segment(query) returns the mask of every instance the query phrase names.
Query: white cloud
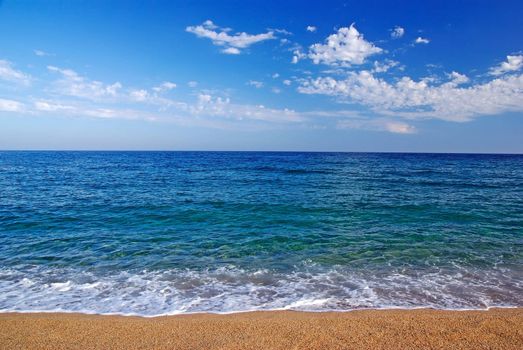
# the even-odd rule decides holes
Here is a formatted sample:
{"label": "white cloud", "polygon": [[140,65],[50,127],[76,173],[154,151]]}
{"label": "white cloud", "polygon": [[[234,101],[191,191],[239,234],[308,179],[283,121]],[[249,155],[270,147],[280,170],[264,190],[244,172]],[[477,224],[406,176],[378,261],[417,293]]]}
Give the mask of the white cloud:
{"label": "white cloud", "polygon": [[277,94],[281,93],[281,89],[276,87],[274,87],[270,90],[274,93]]}
{"label": "white cloud", "polygon": [[259,81],[251,80],[247,82],[247,85],[249,85],[259,89],[260,87],[261,89],[264,85],[264,83]]}
{"label": "white cloud", "polygon": [[276,79],[280,76],[279,73],[274,73],[272,76],[273,79]]}
{"label": "white cloud", "polygon": [[[216,96],[209,92],[200,93],[194,101],[178,101],[163,97],[155,93],[158,89],[149,91],[145,89],[124,89],[120,83],[108,84],[87,78],[70,69],[64,69],[49,65],[48,70],[59,75],[58,79],[52,81],[40,91],[45,96],[35,100],[30,96],[24,96],[24,100],[17,101],[0,98],[0,112],[23,113],[35,115],[69,116],[80,117],[130,119],[152,121],[174,122],[186,125],[196,125],[208,127],[227,127],[242,128],[257,127],[262,125],[303,122],[309,118],[304,114],[285,108],[268,108],[262,105],[253,105],[232,103],[228,97]],[[165,82],[156,87],[160,89],[174,88],[175,84],[170,82]],[[191,86],[196,86],[196,82],[191,82]],[[258,87],[260,82],[254,82]],[[273,92],[278,93],[277,88]]]}
{"label": "white cloud", "polygon": [[242,52],[237,48],[233,47],[229,47],[222,50],[222,53],[233,55],[238,55]]}
{"label": "white cloud", "polygon": [[292,82],[290,81],[292,80],[285,79],[284,81],[283,79],[283,84],[287,86],[290,86]]}
{"label": "white cloud", "polygon": [[399,26],[396,26],[395,28],[391,30],[391,37],[394,39],[398,39],[404,36],[405,33],[405,29]]}
{"label": "white cloud", "polygon": [[386,72],[399,64],[399,62],[387,59],[383,62],[374,61],[374,67],[372,71],[372,72],[377,73],[382,73]]}
{"label": "white cloud", "polygon": [[444,84],[444,85],[453,87],[464,84],[469,82],[471,80],[465,75],[454,71],[447,75],[450,79],[450,81]]}
{"label": "white cloud", "polygon": [[296,64],[302,59],[306,58],[307,56],[307,55],[303,53],[299,50],[294,50],[293,53],[292,61],[291,62],[292,64]]}
{"label": "white cloud", "polygon": [[62,104],[51,101],[41,100],[34,102],[34,106],[36,110],[41,111],[49,112],[60,111],[71,111],[75,109],[73,106],[67,105]]}
{"label": "white cloud", "polygon": [[268,31],[270,31],[281,34],[288,35],[293,35],[293,33],[287,30],[283,29],[279,29],[267,28]]}
{"label": "white cloud", "polygon": [[308,57],[316,64],[322,63],[330,65],[339,65],[346,66],[363,64],[368,56],[381,53],[382,49],[365,40],[362,34],[360,34],[353,24],[349,27],[342,27],[336,33],[329,36],[326,40],[325,44],[315,44],[310,47]]}
{"label": "white cloud", "polygon": [[398,122],[392,121],[384,124],[386,130],[393,133],[408,134],[414,133],[416,132],[416,128],[408,124],[402,122]]}
{"label": "white cloud", "polygon": [[[220,28],[216,25],[210,20],[206,20],[202,25],[204,27],[208,29],[214,30]],[[231,31],[229,30],[223,30],[226,31]]]}
{"label": "white cloud", "polygon": [[12,100],[0,98],[0,111],[9,112],[20,112],[24,111],[24,104],[20,102]]}
{"label": "white cloud", "polygon": [[375,77],[370,71],[351,72],[346,79],[338,80],[331,77],[321,77],[304,81],[298,90],[302,93],[311,94],[321,94],[335,96],[342,102],[358,103],[368,106],[375,112],[382,115],[401,117],[413,119],[424,118],[434,118],[452,121],[467,121],[481,115],[492,115],[512,111],[523,111],[523,75],[503,77],[486,82],[465,87],[457,86],[469,81],[467,77],[461,74],[454,72],[450,74],[451,81],[440,84],[431,84],[429,79],[415,81],[409,77],[404,77],[393,83],[389,83],[383,79]]}
{"label": "white cloud", "polygon": [[417,37],[414,42],[416,44],[427,44],[431,41],[429,39],[420,37]]}
{"label": "white cloud", "polygon": [[35,49],[34,51],[33,49],[34,54],[37,56],[42,57],[47,56],[51,56],[53,55],[49,53],[42,50]]}
{"label": "white cloud", "polygon": [[31,76],[13,68],[11,62],[4,60],[0,60],[0,79],[5,81],[12,82],[18,84],[25,85],[29,85],[31,82]]}
{"label": "white cloud", "polygon": [[307,25],[306,30],[310,32],[315,32],[317,31],[317,27],[313,26],[308,26]]}
{"label": "white cloud", "polygon": [[120,119],[139,120],[154,121],[159,120],[157,116],[153,114],[137,110],[132,109],[118,108],[86,108],[84,109],[77,110],[72,114],[78,115],[97,118],[108,119]]}
{"label": "white cloud", "polygon": [[[109,119],[124,119],[135,120],[156,121],[161,119],[161,115],[157,113],[148,111],[127,108],[120,105],[112,107],[99,105],[93,102],[83,103],[79,101],[66,101],[48,100],[38,100],[33,102],[33,109],[25,111],[34,114],[40,114],[44,113],[53,115],[96,118]],[[170,118],[162,118],[166,120]]]}
{"label": "white cloud", "polygon": [[54,72],[61,74],[61,79],[57,80],[54,84],[56,91],[64,95],[90,99],[94,100],[104,98],[113,98],[117,96],[119,91],[122,87],[121,83],[117,82],[109,85],[98,81],[94,81],[79,75],[79,74],[70,69],[63,69],[53,66],[47,66],[48,70]]}
{"label": "white cloud", "polygon": [[159,85],[160,86],[153,87],[153,90],[157,92],[163,92],[171,90],[176,88],[177,86],[177,84],[170,82],[166,81]]}
{"label": "white cloud", "polygon": [[202,104],[210,102],[212,100],[212,96],[209,94],[199,94],[198,96],[198,100],[199,104]]}
{"label": "white cloud", "polygon": [[229,98],[216,97],[209,94],[199,94],[197,105],[188,105],[186,108],[189,113],[194,116],[214,117],[218,117],[226,119],[241,120],[247,120],[280,123],[292,123],[301,122],[305,119],[300,113],[286,108],[282,109],[277,109],[267,108],[262,105],[253,105],[237,104],[231,103]]}
{"label": "white cloud", "polygon": [[520,70],[523,66],[523,55],[509,55],[507,56],[507,60],[506,62],[502,62],[499,66],[491,68],[490,70],[490,74],[493,75],[501,75],[508,72],[514,72]]}
{"label": "white cloud", "polygon": [[144,102],[149,97],[149,93],[145,90],[143,89],[139,89],[141,90],[134,90],[130,92],[130,97],[134,100],[138,102]]}
{"label": "white cloud", "polygon": [[252,35],[244,32],[237,33],[232,35],[228,34],[231,30],[228,28],[221,28],[217,26],[211,21],[207,19],[203,24],[195,26],[190,26],[186,27],[186,31],[195,35],[201,38],[206,38],[211,39],[214,45],[226,47],[221,52],[228,54],[239,54],[243,48],[244,49],[256,43],[268,40],[275,39],[274,31],[269,31],[265,33]]}
{"label": "white cloud", "polygon": [[198,86],[198,82],[194,81],[190,81],[186,84],[191,88],[194,88]]}
{"label": "white cloud", "polygon": [[405,134],[412,134],[417,132],[416,128],[413,126],[404,122],[391,120],[383,118],[379,118],[375,119],[346,119],[342,120],[337,123],[337,127],[343,129],[360,129],[376,131],[384,131],[392,133]]}

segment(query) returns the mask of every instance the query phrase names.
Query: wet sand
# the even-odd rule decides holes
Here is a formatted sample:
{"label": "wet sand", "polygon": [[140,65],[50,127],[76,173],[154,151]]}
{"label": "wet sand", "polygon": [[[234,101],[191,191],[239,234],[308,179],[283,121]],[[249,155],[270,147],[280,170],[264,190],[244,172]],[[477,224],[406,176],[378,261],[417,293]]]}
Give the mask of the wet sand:
{"label": "wet sand", "polygon": [[122,316],[109,316],[74,314],[46,313],[21,314],[15,313],[0,314],[0,349],[523,349],[523,308],[515,309],[495,309],[487,311],[388,310],[368,310],[345,312],[314,313],[285,311],[251,312],[225,315],[199,314],[149,318]]}

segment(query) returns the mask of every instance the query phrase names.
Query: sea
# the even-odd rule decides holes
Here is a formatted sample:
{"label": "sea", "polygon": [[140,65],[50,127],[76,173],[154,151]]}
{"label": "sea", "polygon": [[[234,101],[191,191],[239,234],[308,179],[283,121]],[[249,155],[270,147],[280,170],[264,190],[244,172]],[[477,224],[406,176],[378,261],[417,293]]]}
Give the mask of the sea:
{"label": "sea", "polygon": [[152,316],[202,312],[223,313],[263,310],[344,311],[360,309],[415,308],[455,309],[481,309],[523,306],[523,155],[368,153],[221,152],[32,152],[0,151],[0,312],[72,312]]}

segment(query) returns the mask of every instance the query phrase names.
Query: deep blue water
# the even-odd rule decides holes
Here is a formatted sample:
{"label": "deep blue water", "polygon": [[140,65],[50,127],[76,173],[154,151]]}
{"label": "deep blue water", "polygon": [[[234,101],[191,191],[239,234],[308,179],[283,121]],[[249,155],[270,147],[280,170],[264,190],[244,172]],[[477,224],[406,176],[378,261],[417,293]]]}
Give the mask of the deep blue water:
{"label": "deep blue water", "polygon": [[260,309],[339,310],[397,307],[482,308],[497,306],[523,306],[523,155],[494,155],[207,152],[0,152],[0,311],[72,311],[150,315],[203,311],[224,312]]}

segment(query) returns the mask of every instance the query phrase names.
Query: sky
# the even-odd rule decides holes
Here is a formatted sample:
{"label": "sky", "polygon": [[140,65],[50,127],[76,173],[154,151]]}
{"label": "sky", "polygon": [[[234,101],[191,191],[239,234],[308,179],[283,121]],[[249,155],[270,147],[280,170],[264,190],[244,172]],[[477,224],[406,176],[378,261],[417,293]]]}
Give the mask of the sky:
{"label": "sky", "polygon": [[411,1],[75,1],[0,0],[0,150],[202,150],[434,152],[523,153],[523,1],[441,0]]}

